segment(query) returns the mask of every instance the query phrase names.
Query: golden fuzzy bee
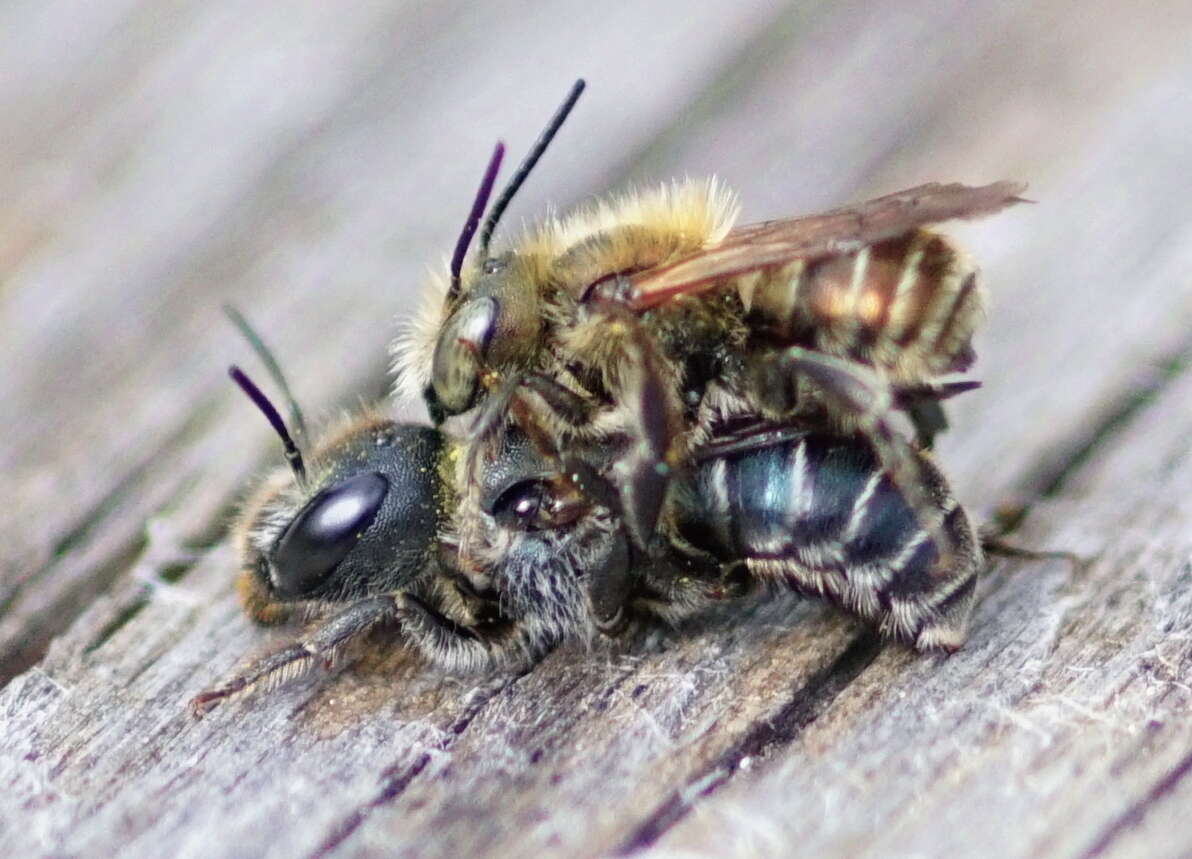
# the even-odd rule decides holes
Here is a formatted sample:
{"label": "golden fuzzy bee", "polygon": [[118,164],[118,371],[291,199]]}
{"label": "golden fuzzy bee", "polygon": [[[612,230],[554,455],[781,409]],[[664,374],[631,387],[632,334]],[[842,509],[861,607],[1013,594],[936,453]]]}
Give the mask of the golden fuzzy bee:
{"label": "golden fuzzy bee", "polygon": [[[484,434],[512,420],[567,472],[611,507],[633,539],[635,565],[650,555],[674,475],[691,466],[700,447],[740,426],[782,426],[862,436],[939,551],[918,607],[926,617],[971,569],[968,540],[948,524],[951,512],[921,478],[922,454],[893,427],[891,413],[905,411],[924,450],[946,425],[940,400],[976,386],[974,382],[941,382],[938,377],[967,370],[974,359],[972,336],[985,304],[975,265],[952,241],[928,228],[942,221],[985,217],[1019,201],[1023,185],[1006,181],[980,187],[932,183],[826,213],[737,227],[737,199],[715,180],[679,183],[597,204],[566,217],[544,221],[500,254],[490,252],[490,239],[509,201],[536,163],[584,87],[580,80],[486,217],[476,255],[466,264],[468,244],[485,209],[504,150],[498,144],[447,273],[434,283],[425,313],[394,342],[399,393],[423,396],[435,423],[475,410],[473,456],[485,456]],[[592,605],[605,607],[602,627],[616,627],[618,595],[631,587],[630,576],[594,576],[589,583]],[[607,475],[599,478],[582,468],[583,449],[619,451]],[[929,639],[933,646],[958,647],[964,635],[964,618]],[[818,582],[822,571],[807,569],[804,578]]]}

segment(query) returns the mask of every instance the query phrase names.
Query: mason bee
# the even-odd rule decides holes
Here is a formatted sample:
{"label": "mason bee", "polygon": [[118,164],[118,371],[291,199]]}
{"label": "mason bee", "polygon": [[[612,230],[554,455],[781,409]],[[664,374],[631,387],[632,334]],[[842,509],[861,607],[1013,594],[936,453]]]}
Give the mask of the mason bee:
{"label": "mason bee", "polygon": [[[465,457],[465,443],[428,426],[394,422],[374,410],[355,415],[330,430],[311,450],[301,451],[276,407],[237,366],[229,374],[273,426],[282,442],[288,466],[269,475],[244,504],[233,532],[242,567],[237,586],[246,614],[263,625],[284,621],[297,611],[323,613],[327,618],[303,639],[254,663],[222,686],[194,697],[191,708],[198,714],[227,697],[277,685],[337,662],[348,647],[375,629],[388,627],[433,663],[452,671],[471,671],[530,664],[553,646],[590,628],[582,571],[595,570],[610,578],[624,577],[627,554],[614,517],[582,497],[526,444],[507,444],[496,457]],[[306,436],[303,418],[271,353],[238,313],[229,312],[290,402],[291,422]],[[483,472],[469,473],[464,469],[483,461]]]}
{"label": "mason bee", "polygon": [[[583,90],[581,80],[481,224],[504,151],[495,149],[431,313],[395,345],[399,389],[423,395],[436,427],[400,424],[371,411],[349,420],[304,455],[275,407],[239,369],[232,376],[279,432],[290,468],[270,476],[246,504],[237,526],[241,599],[251,618],[271,624],[299,609],[335,611],[305,639],[257,662],[228,683],[193,699],[198,712],[231,695],[271,686],[335,662],[350,644],[376,628],[389,627],[432,662],[454,671],[530,664],[564,639],[618,631],[628,617],[682,618],[763,582],[827,597],[915,647],[957,648],[963,639],[981,552],[967,518],[924,448],[945,425],[938,401],[975,385],[936,379],[968,368],[982,299],[974,267],[952,243],[924,228],[938,221],[987,215],[1017,201],[1020,185],[927,185],[827,214],[735,228],[736,199],[715,181],[683,183],[605,204],[533,230],[512,250],[493,256],[488,247],[501,215]],[[292,421],[302,423],[279,369],[254,333],[241,325],[291,405]],[[906,412],[919,436],[916,448],[889,421],[897,409]],[[441,425],[470,411],[473,422],[450,434]],[[467,265],[470,241],[479,228],[479,251]]]}
{"label": "mason bee", "polygon": [[[532,228],[506,251],[494,254],[489,246],[500,217],[583,91],[580,80],[484,219],[477,251],[468,262],[468,245],[485,210],[504,151],[497,146],[446,275],[436,281],[426,313],[398,337],[393,348],[399,393],[422,396],[436,425],[472,411],[474,439],[511,418],[545,451],[554,451],[560,473],[580,473],[582,452],[620,451],[596,492],[630,534],[635,567],[668,548],[658,537],[659,520],[676,474],[692,463],[695,452],[740,420],[806,428],[843,436],[862,435],[873,448],[884,473],[915,512],[931,544],[940,549],[932,577],[951,582],[962,564],[945,517],[920,473],[919,454],[891,422],[894,412],[905,412],[923,450],[946,425],[940,401],[977,385],[970,381],[938,381],[942,375],[967,371],[975,357],[971,341],[985,304],[975,265],[953,242],[927,228],[948,219],[985,217],[1019,201],[1023,185],[1006,181],[980,187],[931,183],[827,213],[736,227],[737,199],[715,180],[677,184],[599,204]],[[592,604],[612,607],[627,584],[590,577]],[[602,628],[615,629],[616,612],[596,619]]]}
{"label": "mason bee", "polygon": [[[747,428],[707,443],[673,482],[658,529],[667,546],[633,568],[627,533],[610,508],[575,490],[576,476],[555,472],[556,461],[514,425],[492,437],[501,440],[461,488],[456,479],[461,444],[431,427],[397,423],[370,412],[356,416],[304,456],[276,409],[245,374],[233,366],[230,374],[270,421],[281,437],[290,468],[270,476],[246,503],[236,530],[241,561],[240,594],[247,613],[260,623],[277,623],[298,608],[325,612],[326,618],[304,639],[258,660],[222,686],[194,697],[190,706],[197,716],[224,698],[272,688],[338,661],[348,647],[378,628],[388,628],[434,664],[455,672],[527,667],[566,639],[589,639],[599,615],[613,613],[674,623],[764,583],[827,598],[897,639],[922,647],[957,647],[963,638],[982,554],[966,516],[926,454],[914,453],[917,474],[944,521],[956,558],[947,583],[936,581],[932,568],[941,551],[883,471],[873,447],[863,436],[839,437],[797,427]],[[592,576],[626,583],[615,605],[594,605],[583,583]],[[596,475],[609,473],[619,453],[610,449],[587,457]]]}
{"label": "mason bee", "polygon": [[[981,553],[966,516],[927,454],[914,452],[915,473],[944,522],[953,561],[947,581],[937,581],[931,569],[945,548],[919,526],[911,507],[884,473],[872,444],[864,436],[842,437],[795,426],[740,425],[706,442],[670,486],[658,532],[666,548],[636,560],[608,481],[624,451],[612,446],[587,450],[572,463],[510,422],[482,439],[457,440],[432,427],[398,423],[371,411],[356,415],[330,431],[309,453],[301,451],[276,407],[238,367],[230,375],[270,422],[282,442],[288,466],[267,478],[244,505],[235,530],[241,565],[239,593],[248,616],[265,625],[280,622],[298,610],[323,612],[325,619],[304,639],[259,660],[221,686],[193,698],[192,708],[198,715],[224,698],[276,686],[337,662],[348,647],[376,629],[387,628],[437,666],[457,672],[528,666],[566,639],[591,639],[603,617],[680,620],[762,583],[827,598],[899,639],[920,647],[957,647],[963,637]],[[306,435],[304,420],[276,363],[253,329],[233,310],[232,314],[290,403],[291,422]]]}

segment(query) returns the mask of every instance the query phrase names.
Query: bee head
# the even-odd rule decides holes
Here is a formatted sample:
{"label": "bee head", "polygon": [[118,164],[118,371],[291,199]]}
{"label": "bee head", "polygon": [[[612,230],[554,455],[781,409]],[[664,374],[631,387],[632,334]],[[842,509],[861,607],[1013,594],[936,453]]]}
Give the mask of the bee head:
{"label": "bee head", "polygon": [[439,331],[433,355],[430,380],[424,395],[432,419],[437,424],[449,417],[463,413],[478,403],[484,388],[482,376],[486,367],[525,364],[538,345],[542,323],[539,295],[527,268],[516,255],[509,253],[488,260]]}
{"label": "bee head", "polygon": [[481,273],[463,295],[461,275],[469,246],[487,207],[504,154],[504,145],[498,141],[457,242],[451,261],[451,282],[446,301],[455,306],[439,333],[434,350],[430,382],[423,394],[429,411],[436,425],[471,408],[480,399],[483,368],[517,357],[500,352],[524,350],[536,344],[541,322],[536,292],[513,254],[494,257],[489,256],[490,239],[504,212],[553,139],[585,88],[585,81],[579,79],[490,209],[481,229],[479,251]]}
{"label": "bee head", "polygon": [[242,524],[241,558],[255,589],[269,601],[342,600],[406,587],[430,567],[443,515],[443,485],[439,466],[444,447],[442,434],[429,427],[398,423],[377,417],[358,418],[313,453],[309,469],[275,409],[245,375],[233,367],[232,375],[280,432],[293,475],[274,477],[247,507]]}

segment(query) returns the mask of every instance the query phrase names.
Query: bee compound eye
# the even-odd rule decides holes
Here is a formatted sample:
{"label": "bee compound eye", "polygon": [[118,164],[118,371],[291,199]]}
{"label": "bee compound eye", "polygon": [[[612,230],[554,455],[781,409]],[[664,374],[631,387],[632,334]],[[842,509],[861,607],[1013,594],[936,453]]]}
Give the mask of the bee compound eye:
{"label": "bee compound eye", "polygon": [[492,507],[491,513],[500,527],[518,531],[533,531],[559,528],[573,524],[589,507],[588,503],[579,495],[548,480],[530,479],[518,482],[501,493]]}
{"label": "bee compound eye", "polygon": [[451,332],[458,340],[473,345],[481,354],[485,350],[495,328],[499,302],[493,297],[483,297],[470,300],[459,309],[451,327]]}
{"label": "bee compound eye", "polygon": [[549,488],[542,480],[530,480],[518,483],[503,492],[493,506],[492,514],[499,526],[516,530],[535,530],[548,524],[543,517],[549,506]]}
{"label": "bee compound eye", "polygon": [[310,592],[328,577],[349,553],[375,518],[388,492],[389,482],[382,474],[371,472],[348,478],[319,493],[300,512],[279,539],[272,563],[271,582],[280,596],[293,597]]}
{"label": "bee compound eye", "polygon": [[471,406],[477,392],[481,361],[484,357],[497,326],[499,305],[496,299],[488,296],[467,300],[446,323],[436,343],[432,366],[432,388],[438,405],[449,414],[461,413]]}

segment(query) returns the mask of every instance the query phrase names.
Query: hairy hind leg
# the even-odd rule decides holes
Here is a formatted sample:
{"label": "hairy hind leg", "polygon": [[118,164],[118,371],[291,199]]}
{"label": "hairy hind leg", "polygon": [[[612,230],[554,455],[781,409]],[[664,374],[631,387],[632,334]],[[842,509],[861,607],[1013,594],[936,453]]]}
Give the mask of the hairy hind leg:
{"label": "hairy hind leg", "polygon": [[783,350],[776,359],[785,370],[811,383],[820,394],[852,421],[873,447],[883,469],[894,486],[909,505],[929,538],[934,541],[939,552],[938,569],[942,578],[950,567],[957,548],[943,521],[948,512],[931,494],[931,488],[923,481],[914,448],[898,432],[890,422],[890,415],[897,405],[897,389],[884,378],[867,366],[799,347]]}
{"label": "hairy hind leg", "polygon": [[411,594],[398,593],[365,597],[326,619],[310,635],[295,643],[257,660],[219,687],[199,694],[190,703],[192,711],[198,717],[223,700],[260,691],[267,692],[319,670],[328,671],[340,663],[348,649],[375,629],[391,628],[431,662],[454,671],[467,672],[511,663],[544,650],[544,645],[528,627],[510,622],[482,631],[452,621]]}
{"label": "hairy hind leg", "polygon": [[201,693],[192,700],[190,706],[197,717],[224,699],[258,691],[270,691],[293,680],[306,676],[318,668],[331,670],[347,646],[379,626],[398,623],[399,618],[398,595],[382,595],[360,600],[327,620],[308,637],[258,660],[218,688]]}
{"label": "hairy hind leg", "polygon": [[894,392],[894,406],[905,413],[915,431],[917,446],[923,450],[929,450],[933,448],[935,437],[949,427],[947,416],[941,401],[959,394],[980,387],[980,383],[975,381],[945,383],[930,383],[909,387],[897,387]]}

